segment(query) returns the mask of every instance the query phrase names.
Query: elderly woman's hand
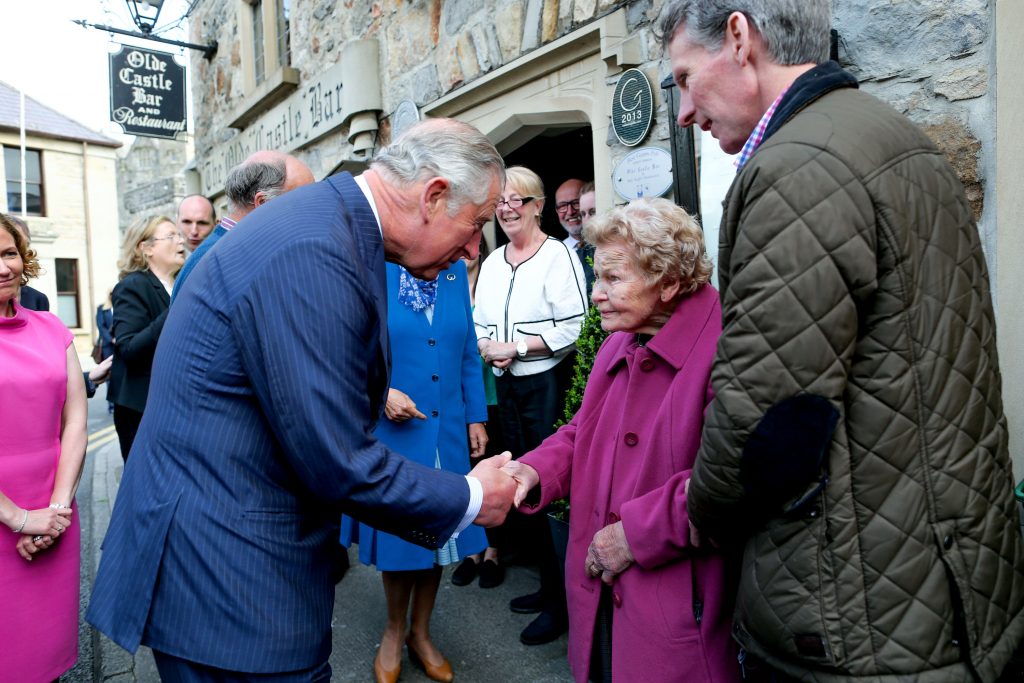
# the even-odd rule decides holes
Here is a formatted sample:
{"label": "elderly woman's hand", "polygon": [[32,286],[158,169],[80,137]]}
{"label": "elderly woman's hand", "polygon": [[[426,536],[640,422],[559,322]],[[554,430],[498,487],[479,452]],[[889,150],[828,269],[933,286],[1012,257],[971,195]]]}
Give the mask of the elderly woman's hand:
{"label": "elderly woman's hand", "polygon": [[615,577],[629,567],[635,560],[628,543],[621,520],[603,528],[596,533],[589,547],[585,561],[585,570],[589,576],[598,577],[606,584],[611,585]]}
{"label": "elderly woman's hand", "polygon": [[388,419],[400,423],[407,421],[414,417],[422,420],[426,420],[426,415],[419,411],[416,407],[416,405],[407,394],[392,387],[389,391],[385,407],[385,413]]}
{"label": "elderly woman's hand", "polygon": [[540,483],[539,474],[532,466],[513,460],[507,463],[502,469],[516,480],[517,487],[514,499],[514,504],[517,509],[531,490]]}

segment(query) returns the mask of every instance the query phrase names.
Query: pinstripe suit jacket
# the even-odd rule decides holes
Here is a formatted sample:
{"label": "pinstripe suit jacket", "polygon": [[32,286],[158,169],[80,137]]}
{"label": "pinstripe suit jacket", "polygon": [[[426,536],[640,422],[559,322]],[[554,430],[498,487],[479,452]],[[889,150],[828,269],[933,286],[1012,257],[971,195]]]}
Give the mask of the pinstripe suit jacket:
{"label": "pinstripe suit jacket", "polygon": [[387,306],[383,246],[371,209],[351,176],[342,174],[284,195],[254,211],[196,266],[169,315],[155,357],[149,403],[117,498],[87,619],[130,652],[140,644],[195,662],[242,672],[281,672],[310,667],[328,658],[333,601],[332,558],[341,512],[426,547],[437,547],[454,531],[468,507],[469,493],[464,477],[412,463],[376,441],[371,432],[382,411],[388,380]]}

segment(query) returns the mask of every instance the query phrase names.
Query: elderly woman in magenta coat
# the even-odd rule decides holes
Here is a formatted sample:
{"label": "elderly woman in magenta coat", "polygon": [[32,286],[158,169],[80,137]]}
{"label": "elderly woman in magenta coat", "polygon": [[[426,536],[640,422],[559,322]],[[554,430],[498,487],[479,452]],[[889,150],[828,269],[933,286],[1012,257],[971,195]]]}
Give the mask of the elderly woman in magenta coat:
{"label": "elderly woman in magenta coat", "polygon": [[720,683],[740,679],[730,628],[732,588],[727,584],[726,557],[711,548],[699,547],[692,541],[686,510],[686,488],[701,436],[704,410],[711,397],[709,381],[721,320],[718,293],[709,283],[711,265],[706,256],[701,229],[683,210],[665,199],[640,199],[592,220],[584,230],[584,239],[595,246],[593,301],[609,334],[592,367],[581,408],[573,419],[534,450],[505,466],[518,480],[517,502],[524,513],[539,510],[554,500],[569,495],[571,508],[565,575],[569,615],[569,663],[576,681],[626,681]]}
{"label": "elderly woman in magenta coat", "polygon": [[[400,266],[387,263],[388,299],[388,327],[392,345],[393,367],[384,418],[378,423],[374,434],[387,445],[418,463],[462,474],[468,474],[470,449],[475,456],[483,455],[488,440],[485,428],[487,409],[477,349],[465,264],[460,261],[443,270],[432,283],[416,279]],[[444,566],[486,548],[484,529],[472,524],[438,551],[430,551],[346,518],[342,519],[341,540],[344,546],[358,541],[360,560],[381,570],[388,612],[387,623],[374,665],[377,683],[396,681],[399,677],[403,643],[408,645],[410,658],[418,661],[432,680],[451,681],[455,672],[430,639],[429,623]],[[406,622],[412,602],[411,625]]]}

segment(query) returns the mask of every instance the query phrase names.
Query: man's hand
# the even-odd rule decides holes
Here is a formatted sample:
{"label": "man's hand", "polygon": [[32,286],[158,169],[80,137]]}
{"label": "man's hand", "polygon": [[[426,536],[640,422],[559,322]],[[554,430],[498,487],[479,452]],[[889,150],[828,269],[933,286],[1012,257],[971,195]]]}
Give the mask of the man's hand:
{"label": "man's hand", "polygon": [[540,483],[539,475],[535,469],[531,466],[517,461],[510,461],[502,469],[515,479],[517,486],[514,501],[515,508],[518,508],[531,490]]}
{"label": "man's hand", "polygon": [[470,457],[475,458],[482,457],[485,453],[488,441],[488,437],[485,425],[482,423],[470,423],[468,426],[468,435],[470,447]]}
{"label": "man's hand", "polygon": [[111,355],[106,358],[92,369],[89,371],[88,375],[91,382],[96,385],[100,385],[109,379],[112,363],[113,356]]}
{"label": "man's hand", "polygon": [[485,459],[479,462],[468,475],[479,480],[483,490],[483,499],[480,510],[473,523],[486,527],[492,527],[500,525],[504,520],[510,510],[516,490],[516,481],[501,468],[511,460],[511,453],[507,451],[500,455]]}
{"label": "man's hand", "polygon": [[615,577],[629,567],[635,560],[628,543],[621,520],[603,528],[595,534],[589,547],[585,561],[585,570],[589,576],[598,577],[606,584],[611,585]]}
{"label": "man's hand", "polygon": [[390,387],[385,407],[385,413],[387,418],[395,422],[402,423],[414,417],[422,420],[426,420],[426,415],[421,412],[417,409],[415,404],[408,395],[401,391]]}
{"label": "man's hand", "polygon": [[[702,547],[706,543],[715,548],[719,547],[718,543],[711,539],[705,538],[701,532],[696,527],[693,522],[688,520],[689,532],[689,538],[691,546],[698,548]],[[688,496],[689,486],[691,481],[688,477],[684,484],[684,494]]]}

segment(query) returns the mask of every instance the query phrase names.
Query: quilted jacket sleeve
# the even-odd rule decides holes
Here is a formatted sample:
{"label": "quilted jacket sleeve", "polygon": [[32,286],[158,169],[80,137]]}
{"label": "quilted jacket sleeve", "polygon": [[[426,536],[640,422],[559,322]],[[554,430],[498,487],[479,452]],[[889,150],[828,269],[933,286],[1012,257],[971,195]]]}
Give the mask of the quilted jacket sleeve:
{"label": "quilted jacket sleeve", "polygon": [[[706,416],[701,448],[695,465],[687,504],[691,520],[703,532],[721,540],[750,526],[744,522],[767,519],[782,513],[786,502],[778,492],[801,493],[813,489],[820,478],[820,463],[807,461],[815,450],[824,455],[833,433],[824,422],[835,426],[859,329],[859,309],[876,287],[875,228],[871,202],[861,183],[842,161],[806,144],[766,144],[745,167],[727,196],[720,248],[720,285],[724,323],[711,380],[715,395]],[[818,409],[776,409],[771,424],[761,422],[774,406],[791,406],[793,397],[810,398]],[[756,449],[751,436],[757,431]]]}

